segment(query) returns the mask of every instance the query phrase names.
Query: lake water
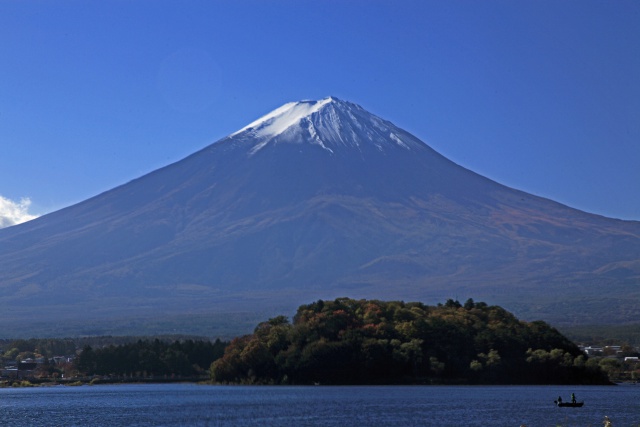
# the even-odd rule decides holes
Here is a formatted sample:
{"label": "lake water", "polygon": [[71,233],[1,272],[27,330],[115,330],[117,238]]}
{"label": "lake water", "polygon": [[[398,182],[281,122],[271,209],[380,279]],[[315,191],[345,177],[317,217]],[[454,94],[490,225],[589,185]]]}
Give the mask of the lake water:
{"label": "lake water", "polygon": [[[601,387],[532,386],[386,386],[324,387],[213,386],[189,384],[146,384],[142,385],[108,385],[69,387],[62,386],[38,388],[0,389],[0,425],[21,426],[344,426],[518,426],[525,423],[528,427],[547,426],[602,426],[605,414],[611,418],[614,427],[640,427],[640,385]],[[586,404],[581,408],[558,408],[552,402],[560,395],[568,401],[572,392]]]}

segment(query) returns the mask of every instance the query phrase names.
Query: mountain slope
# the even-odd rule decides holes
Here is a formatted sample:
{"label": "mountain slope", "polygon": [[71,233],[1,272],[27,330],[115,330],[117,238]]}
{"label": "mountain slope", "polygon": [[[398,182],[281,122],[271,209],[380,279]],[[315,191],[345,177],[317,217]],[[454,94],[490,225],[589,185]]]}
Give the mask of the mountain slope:
{"label": "mountain slope", "polygon": [[330,98],[284,105],[235,133],[178,162],[78,204],[21,225],[0,230],[0,315],[7,321],[115,318],[256,310],[276,314],[313,299],[343,296],[437,302],[449,297],[482,299],[501,304],[523,317],[570,323],[592,322],[594,313],[602,323],[634,321],[640,313],[640,223],[586,214],[551,201],[502,186],[450,162],[410,134],[348,102]]}

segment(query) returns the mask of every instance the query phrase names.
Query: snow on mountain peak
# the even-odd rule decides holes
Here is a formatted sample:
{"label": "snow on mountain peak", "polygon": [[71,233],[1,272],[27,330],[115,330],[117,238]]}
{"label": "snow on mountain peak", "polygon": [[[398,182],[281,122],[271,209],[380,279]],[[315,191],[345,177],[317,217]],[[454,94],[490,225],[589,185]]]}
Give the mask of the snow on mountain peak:
{"label": "snow on mountain peak", "polygon": [[368,112],[358,105],[342,101],[334,97],[330,97],[317,101],[290,102],[276,109],[229,136],[234,137],[244,134],[256,140],[249,154],[256,153],[276,138],[280,141],[297,142],[307,141],[322,148],[333,155],[336,148],[340,146],[361,150],[372,147],[379,151],[384,152],[386,148],[394,147],[409,150],[417,144],[424,145],[418,139],[390,123]]}
{"label": "snow on mountain peak", "polygon": [[290,102],[276,109],[264,116],[253,122],[231,135],[234,136],[248,130],[252,130],[255,137],[273,137],[279,135],[291,126],[297,124],[304,118],[319,110],[323,106],[335,99],[330,97],[319,101],[312,101]]}

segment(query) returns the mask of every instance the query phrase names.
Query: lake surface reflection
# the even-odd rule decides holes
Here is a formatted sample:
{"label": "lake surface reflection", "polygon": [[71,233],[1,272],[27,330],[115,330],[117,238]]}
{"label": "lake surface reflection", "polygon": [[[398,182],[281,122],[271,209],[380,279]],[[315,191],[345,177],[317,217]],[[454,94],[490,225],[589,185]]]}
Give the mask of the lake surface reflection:
{"label": "lake surface reflection", "polygon": [[[103,385],[97,386],[0,389],[0,425],[23,426],[324,426],[517,426],[601,426],[605,415],[609,416],[615,427],[640,426],[640,386],[585,387],[543,386],[389,386],[324,387],[212,386],[188,384],[150,384],[146,385]],[[552,403],[560,394],[567,401],[573,391],[585,404],[583,408],[558,408]]]}

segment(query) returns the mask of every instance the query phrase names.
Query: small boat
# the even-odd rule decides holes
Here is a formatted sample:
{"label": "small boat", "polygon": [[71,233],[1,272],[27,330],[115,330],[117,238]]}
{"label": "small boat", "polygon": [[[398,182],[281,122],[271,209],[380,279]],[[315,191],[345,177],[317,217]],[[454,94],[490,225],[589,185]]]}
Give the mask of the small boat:
{"label": "small boat", "polygon": [[559,407],[582,407],[584,403],[584,401],[580,402],[564,402],[555,400],[554,403]]}

